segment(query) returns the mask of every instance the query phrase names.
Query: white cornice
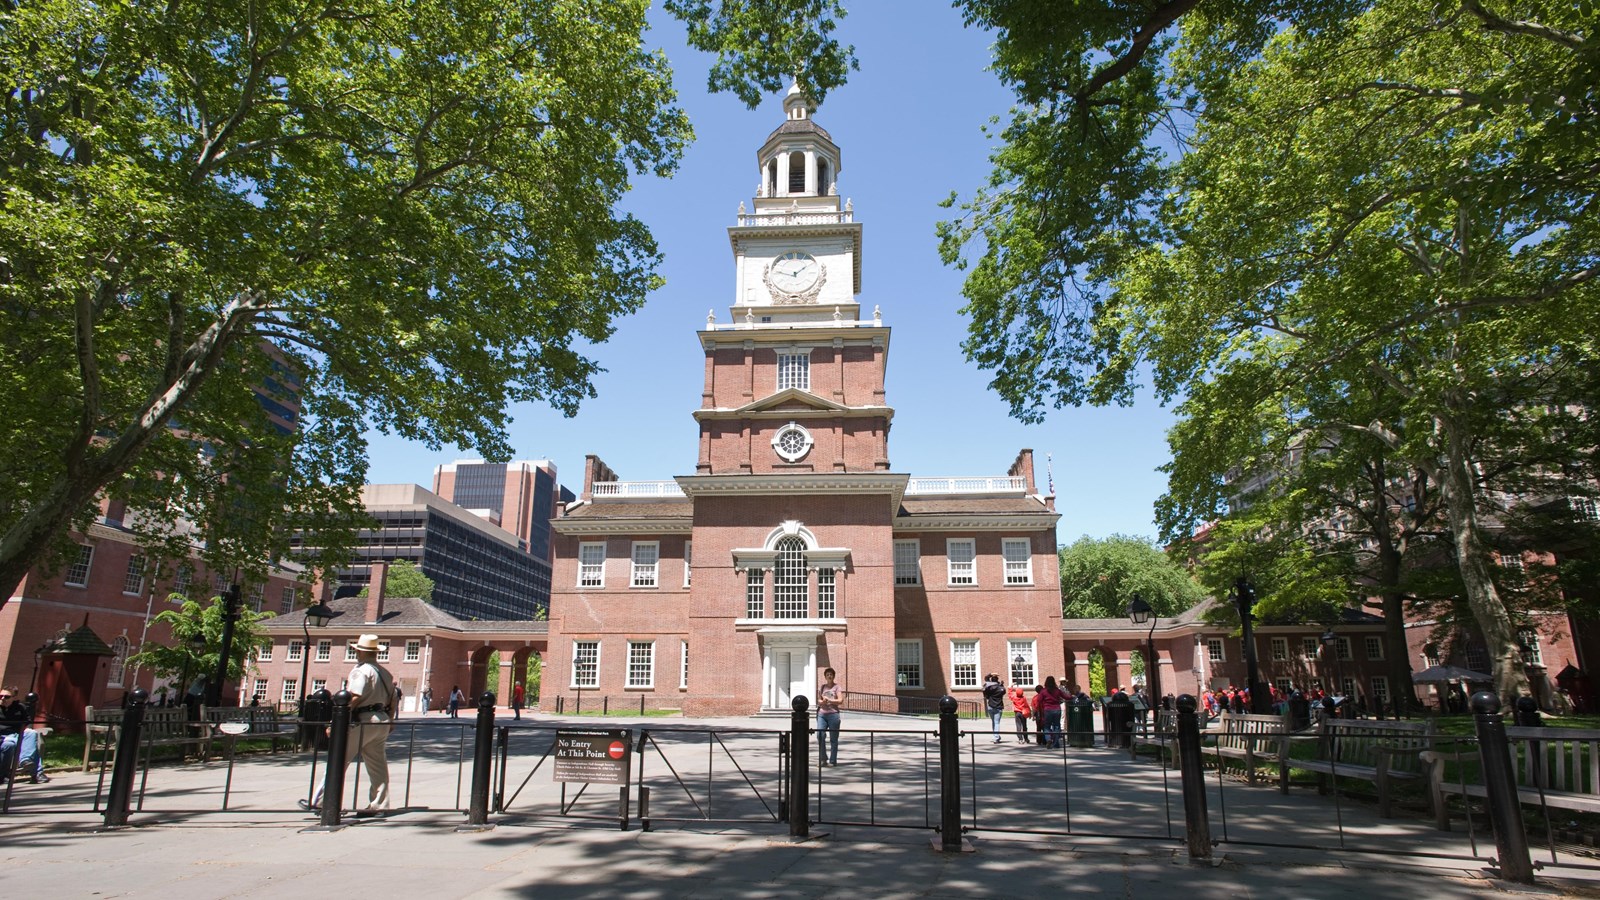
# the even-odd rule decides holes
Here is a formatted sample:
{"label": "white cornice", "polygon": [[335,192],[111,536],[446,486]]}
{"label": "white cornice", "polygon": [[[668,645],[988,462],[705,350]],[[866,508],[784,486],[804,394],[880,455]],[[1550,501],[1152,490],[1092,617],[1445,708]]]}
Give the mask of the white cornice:
{"label": "white cornice", "polygon": [[897,516],[892,525],[896,532],[953,531],[985,531],[1025,529],[1037,529],[1045,525],[1054,528],[1061,517],[1058,513],[1034,514],[952,513],[921,516]]}
{"label": "white cornice", "polygon": [[736,255],[745,247],[751,244],[784,244],[798,237],[821,237],[844,236],[852,242],[853,283],[851,295],[860,294],[862,282],[862,261],[863,225],[858,222],[838,223],[828,223],[781,225],[770,224],[755,226],[734,226],[728,228],[731,248]]}
{"label": "white cornice", "polygon": [[837,418],[861,418],[880,417],[892,421],[894,414],[893,408],[885,406],[841,407],[834,408],[777,408],[769,409],[745,407],[736,409],[720,408],[694,410],[692,416],[697,421],[747,419],[768,419],[821,420]]}
{"label": "white cornice", "polygon": [[848,493],[865,494],[880,493],[888,495],[893,509],[898,509],[909,479],[909,475],[897,473],[773,473],[769,474],[747,474],[679,476],[675,479],[690,500],[705,496],[785,494],[827,494]]}
{"label": "white cornice", "polygon": [[645,517],[612,518],[562,517],[551,521],[551,529],[562,535],[637,534],[643,533],[658,534],[682,534],[687,535],[692,533],[692,517],[687,516],[679,518]]}
{"label": "white cornice", "polygon": [[[869,346],[881,342],[887,350],[889,327],[852,324],[837,324],[829,320],[797,320],[793,322],[760,323],[757,327],[739,328],[724,325],[715,329],[703,329],[697,332],[704,351],[718,346],[739,345],[749,341],[763,345],[780,345],[809,344],[813,346],[828,346],[836,339],[842,339],[845,346]],[[817,309],[832,309],[829,304],[815,304]],[[757,307],[741,307],[740,316],[745,309],[753,312]],[[795,307],[782,307],[791,311]]]}

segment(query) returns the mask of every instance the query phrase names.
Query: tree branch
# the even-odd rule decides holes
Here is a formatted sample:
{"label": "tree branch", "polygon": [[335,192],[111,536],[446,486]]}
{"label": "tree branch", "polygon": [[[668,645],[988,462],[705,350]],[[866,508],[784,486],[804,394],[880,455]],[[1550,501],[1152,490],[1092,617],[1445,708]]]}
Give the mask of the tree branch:
{"label": "tree branch", "polygon": [[1134,38],[1128,52],[1111,64],[1098,72],[1078,91],[1070,95],[1076,103],[1087,105],[1092,97],[1102,89],[1121,78],[1136,67],[1158,35],[1183,15],[1198,5],[1199,0],[1173,0],[1153,10]]}
{"label": "tree branch", "polygon": [[1586,50],[1588,42],[1576,35],[1534,22],[1523,20],[1508,20],[1483,8],[1479,0],[1463,0],[1462,7],[1481,21],[1485,29],[1512,35],[1521,35],[1534,37],[1554,43],[1576,51]]}

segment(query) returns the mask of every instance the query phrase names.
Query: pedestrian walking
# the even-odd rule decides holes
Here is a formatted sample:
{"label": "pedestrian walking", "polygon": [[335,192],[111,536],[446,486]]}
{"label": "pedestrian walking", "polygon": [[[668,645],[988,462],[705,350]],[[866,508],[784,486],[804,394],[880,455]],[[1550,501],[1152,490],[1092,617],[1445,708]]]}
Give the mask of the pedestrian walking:
{"label": "pedestrian walking", "polygon": [[514,714],[514,719],[520,720],[520,713],[524,705],[525,694],[523,685],[519,683],[514,686],[512,694],[512,707]]}
{"label": "pedestrian walking", "polygon": [[1025,744],[1029,742],[1029,727],[1028,723],[1031,716],[1031,707],[1026,693],[1020,685],[1012,685],[1009,694],[1013,710],[1018,743]]}
{"label": "pedestrian walking", "polygon": [[[351,695],[351,708],[346,758],[339,767],[341,774],[348,765],[361,760],[368,778],[368,803],[357,815],[375,815],[389,807],[389,776],[386,755],[386,742],[393,729],[393,723],[397,710],[398,694],[393,675],[376,661],[380,649],[378,635],[364,634],[348,645],[356,652],[357,663],[347,678],[346,689]],[[320,789],[312,802],[300,801],[302,809],[320,810],[323,797]]]}
{"label": "pedestrian walking", "polygon": [[[817,727],[819,758],[819,763],[824,766],[837,766],[837,759],[841,716],[840,712],[843,699],[842,689],[835,683],[836,671],[830,667],[823,670],[824,680],[818,691],[817,700]],[[831,738],[831,752],[827,745]]]}
{"label": "pedestrian walking", "polygon": [[466,699],[459,686],[453,686],[448,699],[448,715],[452,718],[458,718],[458,712],[460,707],[465,703]]}
{"label": "pedestrian walking", "polygon": [[992,673],[986,676],[982,691],[984,697],[986,711],[991,721],[992,733],[992,743],[997,744],[1003,743],[1000,734],[1000,723],[1004,713],[1006,697],[1006,689],[997,674]]}

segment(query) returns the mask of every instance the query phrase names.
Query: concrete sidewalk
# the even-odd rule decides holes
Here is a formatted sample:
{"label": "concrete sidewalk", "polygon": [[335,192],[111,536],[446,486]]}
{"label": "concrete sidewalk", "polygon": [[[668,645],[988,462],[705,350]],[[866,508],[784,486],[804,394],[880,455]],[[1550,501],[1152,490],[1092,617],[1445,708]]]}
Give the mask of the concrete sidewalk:
{"label": "concrete sidewalk", "polygon": [[[1123,840],[978,832],[967,838],[973,852],[945,854],[929,845],[937,836],[925,829],[814,825],[814,840],[791,845],[784,826],[751,822],[731,828],[709,823],[620,831],[615,822],[564,819],[549,812],[556,787],[536,778],[542,800],[514,805],[490,832],[457,833],[464,816],[450,807],[457,773],[453,752],[416,769],[414,790],[435,808],[409,809],[329,833],[303,831],[314,819],[282,809],[306,788],[306,760],[283,754],[240,761],[235,771],[235,812],[204,811],[198,798],[217,793],[218,767],[194,765],[155,770],[146,814],[133,814],[134,827],[106,831],[90,808],[96,776],[63,773],[48,785],[19,787],[14,814],[0,817],[0,859],[14,887],[64,896],[160,896],[165,898],[355,896],[401,891],[416,897],[796,897],[1029,897],[1061,893],[1134,897],[1237,898],[1263,897],[1478,897],[1509,893],[1600,897],[1600,874],[1569,866],[1541,874],[1541,886],[1530,891],[1497,883],[1473,860],[1420,857],[1405,850],[1430,843],[1457,848],[1462,837],[1384,820],[1371,827],[1392,853],[1348,853],[1221,845],[1212,864],[1191,864],[1180,842],[1162,838]],[[1228,788],[1229,816],[1286,822],[1298,817],[1333,814],[1327,800],[1303,789],[1284,797],[1274,789]],[[605,723],[589,718],[559,723],[575,727],[722,727],[745,732],[783,727],[770,720],[619,720]],[[1126,770],[1145,779],[1157,767],[1106,753],[1081,755],[1070,762],[1086,785]],[[1020,747],[981,747],[981,758],[1023,774],[1026,766],[1048,766],[1045,756]],[[864,774],[848,765],[828,771],[829,787],[842,803]],[[1008,825],[1024,811],[985,805],[986,822]],[[883,719],[886,732],[923,727],[917,720]],[[452,740],[443,729],[422,733],[449,749]],[[1258,815],[1243,808],[1249,798],[1265,804]],[[857,728],[877,727],[878,721],[855,717]],[[166,802],[192,811],[159,813]]]}

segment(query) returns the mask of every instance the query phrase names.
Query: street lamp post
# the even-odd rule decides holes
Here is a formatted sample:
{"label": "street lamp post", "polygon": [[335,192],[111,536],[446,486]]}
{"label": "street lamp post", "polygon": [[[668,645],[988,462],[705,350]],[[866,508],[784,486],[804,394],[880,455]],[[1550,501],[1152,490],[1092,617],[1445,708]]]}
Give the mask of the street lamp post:
{"label": "street lamp post", "polygon": [[1153,613],[1153,609],[1138,593],[1134,593],[1127,609],[1130,618],[1135,625],[1142,625],[1148,621],[1150,626],[1147,636],[1147,653],[1145,661],[1146,679],[1150,688],[1151,702],[1154,707],[1161,708],[1162,696],[1159,671],[1159,662],[1153,641],[1153,635],[1158,619]]}
{"label": "street lamp post", "polygon": [[319,628],[325,627],[334,616],[335,611],[320,601],[304,610],[303,625],[304,640],[302,648],[302,669],[299,684],[299,714],[304,716],[304,704],[307,691],[308,665],[311,654],[309,629],[313,625]]}
{"label": "street lamp post", "polygon": [[207,685],[206,704],[212,707],[221,706],[222,686],[226,679],[229,659],[235,624],[239,616],[240,586],[235,582],[226,593],[220,598],[224,604],[223,621],[219,659],[215,679]]}
{"label": "street lamp post", "polygon": [[1253,607],[1256,601],[1255,589],[1247,577],[1240,576],[1236,581],[1232,598],[1238,610],[1241,622],[1243,649],[1246,665],[1246,685],[1250,699],[1251,713],[1262,714],[1270,713],[1271,697],[1261,689],[1256,651],[1253,636]]}
{"label": "street lamp post", "polygon": [[[1332,626],[1328,626],[1321,638],[1324,646],[1324,658],[1330,661],[1329,672],[1331,690],[1326,692],[1326,696],[1330,698],[1340,696],[1339,672],[1338,663],[1339,659],[1338,646],[1339,639]],[[1342,706],[1342,700],[1336,706]]]}

